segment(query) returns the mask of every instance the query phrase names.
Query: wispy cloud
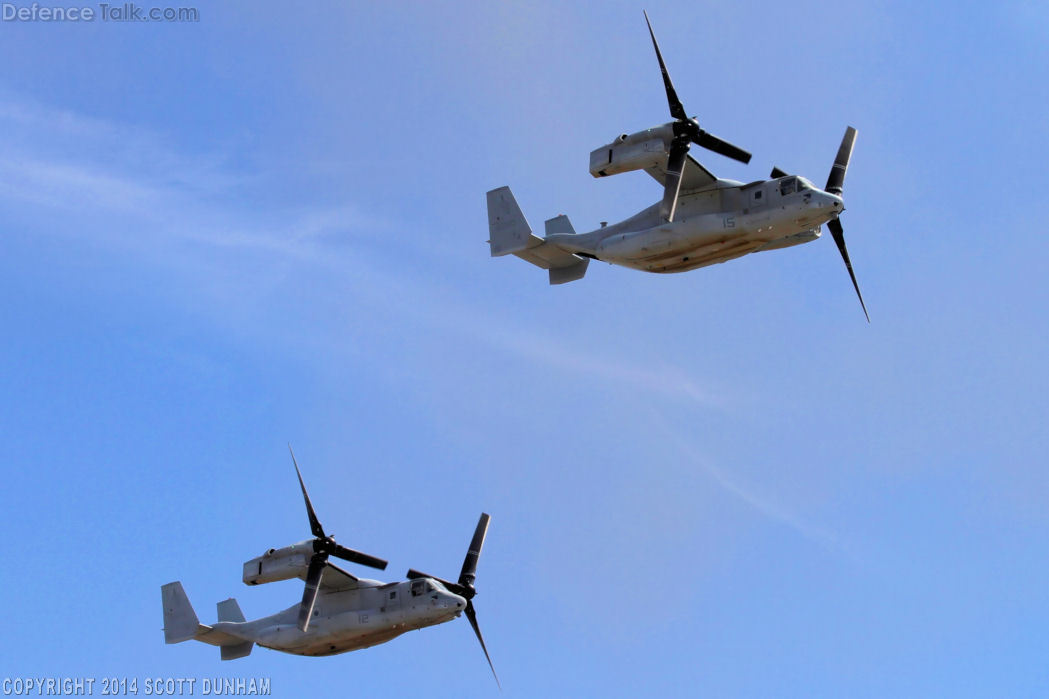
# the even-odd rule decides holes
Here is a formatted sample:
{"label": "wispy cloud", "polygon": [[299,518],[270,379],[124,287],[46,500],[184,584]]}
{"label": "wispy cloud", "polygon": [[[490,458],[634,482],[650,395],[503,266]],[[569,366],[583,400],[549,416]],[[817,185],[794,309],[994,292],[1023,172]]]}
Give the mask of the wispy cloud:
{"label": "wispy cloud", "polygon": [[733,477],[702,454],[679,432],[668,427],[668,421],[662,416],[655,414],[652,423],[662,432],[668,443],[674,445],[690,465],[697,467],[722,489],[736,498],[767,519],[787,526],[811,541],[837,553],[844,555],[854,562],[858,562],[857,556],[835,533],[812,524],[799,516],[786,507],[767,496],[758,493],[757,489]]}
{"label": "wispy cloud", "polygon": [[564,372],[572,376],[585,376],[649,391],[654,394],[684,399],[709,407],[724,408],[727,402],[726,396],[700,386],[686,371],[670,363],[646,365],[597,354],[574,346],[549,334],[503,325],[498,319],[489,318],[482,324],[474,325],[469,329],[481,340],[495,348]]}
{"label": "wispy cloud", "polygon": [[[43,215],[49,235],[79,238],[145,255],[154,263],[179,268],[197,277],[215,268],[218,251],[251,254],[255,267],[249,272],[272,286],[293,273],[307,274],[309,265],[341,269],[339,292],[371,299],[407,317],[480,342],[497,351],[576,377],[582,376],[716,408],[725,406],[725,397],[701,385],[686,371],[668,362],[642,363],[604,353],[600,357],[543,328],[524,327],[481,299],[462,297],[446,284],[447,270],[415,266],[409,274],[387,261],[409,253],[396,241],[375,233],[401,228],[352,205],[324,206],[307,201],[290,209],[267,205],[265,194],[257,189],[259,176],[230,166],[224,154],[185,155],[151,132],[0,95],[0,129],[9,135],[0,144],[0,203],[16,211],[30,209]],[[331,343],[332,337],[298,339],[318,346]],[[243,284],[234,290],[211,287],[205,293],[242,293]],[[427,237],[421,237],[414,254],[426,254]],[[401,291],[394,296],[383,291],[392,287]],[[443,260],[450,264],[462,264],[462,260]]]}
{"label": "wispy cloud", "polygon": [[85,228],[76,224],[89,220],[107,222],[89,229],[94,242],[114,244],[134,243],[140,249],[150,246],[162,258],[167,244],[190,243],[221,248],[247,248],[301,258],[317,257],[315,242],[326,237],[373,228],[381,223],[348,206],[283,209],[266,205],[263,193],[246,202],[243,194],[259,177],[227,167],[222,155],[184,156],[158,136],[140,129],[8,98],[0,100],[0,125],[6,136],[0,144],[0,200],[17,210],[33,207],[45,208],[51,221],[69,225],[49,228],[52,235],[82,236]]}

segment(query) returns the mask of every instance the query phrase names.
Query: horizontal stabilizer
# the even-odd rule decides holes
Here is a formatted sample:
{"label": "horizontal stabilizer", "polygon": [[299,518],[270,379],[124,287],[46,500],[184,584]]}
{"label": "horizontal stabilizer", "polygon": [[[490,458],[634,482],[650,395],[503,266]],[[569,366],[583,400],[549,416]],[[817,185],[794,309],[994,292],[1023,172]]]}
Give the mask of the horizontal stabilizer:
{"label": "horizontal stabilizer", "polygon": [[541,268],[549,270],[550,284],[559,284],[580,279],[585,273],[589,260],[578,256],[549,243],[544,243],[543,245],[513,253],[517,257]]}

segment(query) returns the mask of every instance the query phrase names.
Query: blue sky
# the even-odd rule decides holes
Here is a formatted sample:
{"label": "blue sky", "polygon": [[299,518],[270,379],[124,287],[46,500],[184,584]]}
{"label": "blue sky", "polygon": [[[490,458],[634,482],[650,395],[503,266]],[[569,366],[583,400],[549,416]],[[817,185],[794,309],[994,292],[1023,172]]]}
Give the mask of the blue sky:
{"label": "blue sky", "polygon": [[479,568],[477,611],[506,696],[1029,696],[1049,693],[1047,436],[1045,229],[1047,14],[1041,3],[654,3],[647,6],[683,103],[710,130],[754,152],[750,166],[695,152],[715,174],[746,181],[766,176],[773,163],[823,183],[846,124],[860,130],[845,189],[844,230],[872,320],[868,327],[830,239],[676,276],[648,275],[594,262],[583,282],[549,288],[545,273],[515,259],[488,259],[484,191],[509,183],[533,226],[566,212],[580,231],[627,216],[660,198],[659,188],[639,172],[597,181],[586,172],[590,149],[669,118],[640,6],[619,2],[593,7],[555,3],[373,6],[240,3],[201,7],[199,24],[0,24],[0,293],[1,432],[8,464],[0,511],[8,558],[0,583],[6,632],[0,636],[0,676],[271,676],[275,695],[493,696],[496,689],[466,621],[411,633],[379,648],[313,660],[261,650],[230,664],[205,644],[163,645],[159,585],[180,578],[205,624],[218,601],[235,595],[249,618],[292,604],[302,592],[295,581],[248,589],[240,583],[241,562],[309,534],[285,443],[293,443],[322,522],[345,544],[390,559],[387,580],[412,567],[454,577],[481,509],[494,517]]}

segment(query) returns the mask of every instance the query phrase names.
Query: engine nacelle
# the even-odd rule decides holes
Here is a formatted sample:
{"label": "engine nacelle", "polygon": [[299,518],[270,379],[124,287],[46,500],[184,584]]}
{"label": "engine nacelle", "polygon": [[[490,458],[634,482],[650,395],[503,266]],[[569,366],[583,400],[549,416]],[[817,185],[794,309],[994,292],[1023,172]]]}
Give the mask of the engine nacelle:
{"label": "engine nacelle", "polygon": [[624,133],[612,142],[591,152],[590,161],[590,173],[595,177],[602,177],[635,170],[645,169],[659,165],[665,165],[669,152],[669,143],[673,136],[672,128],[668,125],[628,135]]}
{"label": "engine nacelle", "polygon": [[271,549],[261,556],[250,560],[245,563],[243,569],[243,583],[250,585],[255,585],[279,581],[304,576],[313,553],[312,541],[308,541],[278,549]]}

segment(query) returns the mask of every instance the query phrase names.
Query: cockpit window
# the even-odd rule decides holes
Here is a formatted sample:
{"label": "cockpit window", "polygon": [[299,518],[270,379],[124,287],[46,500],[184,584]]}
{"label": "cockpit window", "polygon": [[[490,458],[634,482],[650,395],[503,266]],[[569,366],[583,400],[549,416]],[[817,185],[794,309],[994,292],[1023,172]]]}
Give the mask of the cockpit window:
{"label": "cockpit window", "polygon": [[786,196],[796,191],[797,180],[793,176],[782,181],[780,187],[781,195]]}
{"label": "cockpit window", "polygon": [[426,591],[426,585],[425,581],[418,580],[412,582],[411,588],[411,592],[412,596],[418,596],[422,594]]}

